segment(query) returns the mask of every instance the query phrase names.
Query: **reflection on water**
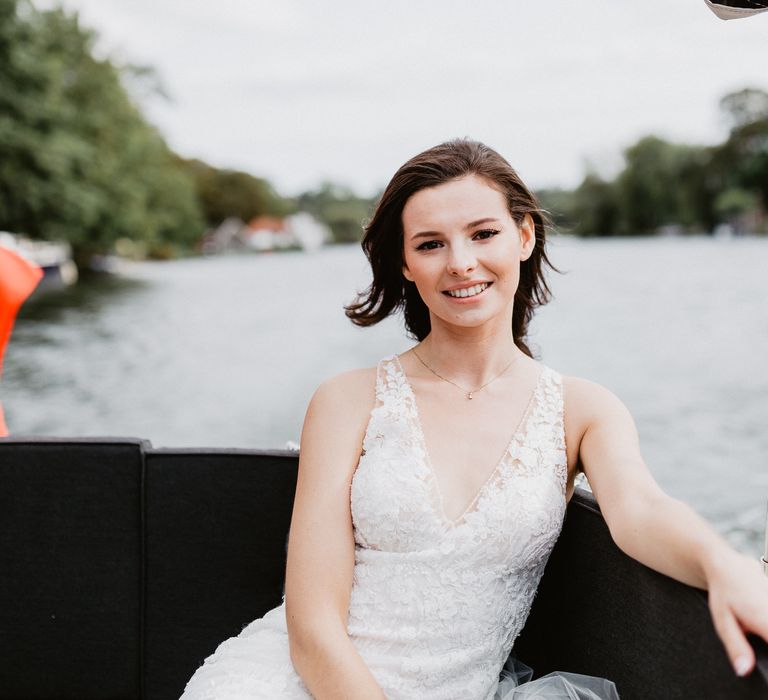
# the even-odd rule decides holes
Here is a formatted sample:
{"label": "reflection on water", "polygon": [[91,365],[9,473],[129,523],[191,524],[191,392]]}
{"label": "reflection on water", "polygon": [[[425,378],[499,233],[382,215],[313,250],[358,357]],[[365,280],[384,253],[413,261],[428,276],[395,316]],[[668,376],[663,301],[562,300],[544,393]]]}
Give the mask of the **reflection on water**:
{"label": "reflection on water", "polygon": [[[11,430],[17,434],[74,435],[131,435],[149,438],[155,445],[280,447],[299,436],[304,409],[315,386],[325,377],[348,368],[374,364],[381,356],[410,346],[396,319],[371,329],[357,329],[344,318],[342,306],[369,282],[364,259],[356,247],[334,247],[310,256],[302,253],[197,259],[137,265],[126,278],[91,277],[76,288],[31,300],[22,310],[7,354],[4,380],[0,388]],[[583,376],[605,384],[626,402],[637,421],[646,462],[664,487],[706,514],[742,548],[757,553],[768,494],[768,469],[763,456],[768,452],[768,305],[768,240],[747,239],[724,242],[707,239],[553,240],[552,259],[567,274],[551,276],[555,301],[538,313],[531,336],[546,363],[563,373]]]}
{"label": "reflection on water", "polygon": [[115,299],[125,294],[130,294],[142,288],[148,288],[148,282],[131,277],[91,273],[81,275],[80,284],[60,289],[47,290],[32,295],[22,308],[19,319],[21,322],[30,321],[47,321],[53,323],[58,321],[62,315],[74,310],[80,315],[99,313]]}

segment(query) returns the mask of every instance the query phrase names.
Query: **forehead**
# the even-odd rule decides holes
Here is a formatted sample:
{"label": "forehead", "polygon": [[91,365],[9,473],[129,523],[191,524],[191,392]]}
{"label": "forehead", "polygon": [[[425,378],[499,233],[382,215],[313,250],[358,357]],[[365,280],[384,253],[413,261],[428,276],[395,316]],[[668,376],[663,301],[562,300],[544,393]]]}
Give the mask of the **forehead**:
{"label": "forehead", "polygon": [[490,217],[502,219],[509,216],[506,200],[503,194],[485,179],[476,175],[468,176],[418,191],[408,199],[403,210],[402,219],[405,232],[410,233],[426,230],[433,230],[437,231],[454,227],[461,227],[470,222]]}

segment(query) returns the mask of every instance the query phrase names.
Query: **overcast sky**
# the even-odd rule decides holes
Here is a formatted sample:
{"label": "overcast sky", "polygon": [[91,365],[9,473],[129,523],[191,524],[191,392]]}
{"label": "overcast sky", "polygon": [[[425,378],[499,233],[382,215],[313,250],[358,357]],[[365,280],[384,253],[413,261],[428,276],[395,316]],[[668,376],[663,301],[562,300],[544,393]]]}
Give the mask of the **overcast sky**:
{"label": "overcast sky", "polygon": [[622,149],[647,132],[690,143],[715,143],[726,135],[717,102],[725,93],[750,85],[768,90],[768,14],[727,22],[717,19],[700,0],[389,0],[383,3],[366,0],[274,0],[63,0],[66,7],[80,11],[82,22],[100,32],[99,51],[115,59],[154,66],[172,98],[167,103],[155,97],[144,101],[145,111],[179,153],[269,178],[282,194],[295,194],[328,178],[370,195],[410,156],[448,138],[467,135],[484,141],[502,153],[533,187],[576,185],[589,163],[608,175],[618,169]]}

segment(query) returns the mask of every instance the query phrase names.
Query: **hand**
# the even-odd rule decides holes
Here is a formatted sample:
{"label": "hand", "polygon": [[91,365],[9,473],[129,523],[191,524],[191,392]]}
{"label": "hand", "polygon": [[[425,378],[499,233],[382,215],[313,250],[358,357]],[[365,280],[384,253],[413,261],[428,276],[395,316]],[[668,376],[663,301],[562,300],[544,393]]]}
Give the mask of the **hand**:
{"label": "hand", "polygon": [[708,574],[709,606],[715,628],[725,648],[737,675],[745,676],[753,671],[755,663],[755,654],[746,637],[746,633],[753,633],[759,635],[768,643],[768,578],[763,574],[761,565],[740,554],[731,551],[729,557],[717,563]]}

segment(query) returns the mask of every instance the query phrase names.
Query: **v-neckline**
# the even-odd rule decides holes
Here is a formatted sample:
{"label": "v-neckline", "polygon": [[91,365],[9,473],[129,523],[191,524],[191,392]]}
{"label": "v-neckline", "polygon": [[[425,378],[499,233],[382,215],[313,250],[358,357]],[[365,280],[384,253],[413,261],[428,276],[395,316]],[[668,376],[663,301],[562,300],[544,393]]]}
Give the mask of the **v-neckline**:
{"label": "v-neckline", "polygon": [[411,399],[413,406],[413,423],[424,454],[424,460],[431,477],[434,482],[439,502],[439,514],[450,527],[455,528],[465,523],[468,515],[475,512],[474,508],[481,499],[486,489],[504,463],[514,441],[524,430],[530,416],[546,370],[546,366],[542,366],[523,412],[501,455],[464,510],[455,518],[450,518],[445,510],[445,500],[438,476],[432,461],[424,433],[417,401],[414,390],[397,354],[395,354],[394,359],[398,370],[402,375],[405,387]]}

